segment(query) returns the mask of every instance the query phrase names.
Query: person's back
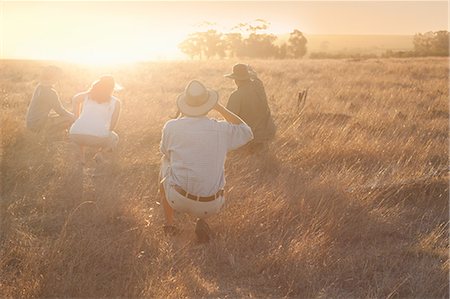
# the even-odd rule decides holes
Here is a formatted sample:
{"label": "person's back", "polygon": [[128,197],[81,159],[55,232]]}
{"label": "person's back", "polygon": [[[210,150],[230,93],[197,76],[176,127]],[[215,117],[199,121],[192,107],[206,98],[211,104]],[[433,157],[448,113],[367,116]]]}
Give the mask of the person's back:
{"label": "person's back", "polygon": [[79,134],[95,136],[100,137],[107,137],[110,133],[110,128],[112,116],[114,111],[117,100],[115,97],[111,96],[111,100],[109,102],[99,103],[91,99],[87,93],[83,100],[81,112],[78,119],[75,121],[70,130],[70,134]]}
{"label": "person's back", "polygon": [[252,80],[248,80],[240,86],[231,95],[228,103],[227,108],[241,117],[252,129],[256,141],[265,140],[269,138],[273,135],[273,131],[268,126],[271,116],[265,93],[263,87],[256,81]]}
{"label": "person's back", "polygon": [[202,196],[208,196],[215,193],[224,186],[225,182],[223,169],[227,152],[244,144],[251,138],[251,132],[244,130],[247,126],[244,124],[234,125],[224,121],[219,121],[206,117],[183,117],[179,119],[169,121],[164,128],[164,136],[161,150],[167,153],[170,158],[171,170],[171,183],[175,184],[192,194],[196,194]]}
{"label": "person's back", "polygon": [[[245,122],[233,113],[218,103],[218,95],[216,91],[208,89],[199,81],[193,79],[186,87],[185,91],[177,97],[178,110],[185,116],[167,122],[163,128],[160,149],[163,156],[160,172],[160,189],[166,218],[165,233],[173,233],[179,230],[173,225],[174,210],[188,213],[198,218],[195,231],[200,242],[208,241],[210,237],[210,229],[204,219],[219,212],[224,203],[224,188],[225,184],[224,165],[227,152],[242,146],[249,142],[253,137],[251,129]],[[207,117],[208,112],[215,109],[226,121],[218,121]]]}
{"label": "person's back", "polygon": [[73,109],[77,118],[69,130],[69,137],[76,146],[81,166],[85,163],[84,149],[86,146],[95,148],[99,151],[96,154],[96,161],[104,161],[104,152],[112,155],[119,141],[119,136],[114,130],[119,118],[121,107],[121,103],[119,99],[113,96],[113,92],[118,88],[113,77],[109,75],[102,75],[99,79],[92,83],[91,87],[87,91],[79,93],[73,97]]}
{"label": "person's back", "polygon": [[275,133],[275,126],[272,118],[263,83],[256,75],[256,74],[253,70],[251,76],[247,65],[241,64],[236,64],[233,68],[233,73],[225,76],[234,80],[237,88],[230,96],[227,106],[228,109],[243,119],[252,129],[254,136],[253,144],[262,143],[267,141],[273,137]]}

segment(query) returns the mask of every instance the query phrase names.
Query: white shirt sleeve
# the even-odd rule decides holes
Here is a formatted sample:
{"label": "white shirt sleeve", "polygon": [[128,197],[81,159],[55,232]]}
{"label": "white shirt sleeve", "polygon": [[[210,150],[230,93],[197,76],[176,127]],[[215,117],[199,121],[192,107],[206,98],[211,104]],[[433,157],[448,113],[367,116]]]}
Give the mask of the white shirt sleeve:
{"label": "white shirt sleeve", "polygon": [[160,145],[160,152],[166,157],[168,157],[168,151],[167,147],[168,139],[168,127],[166,122],[162,130],[162,135]]}
{"label": "white shirt sleeve", "polygon": [[221,127],[226,133],[227,149],[228,151],[236,149],[244,145],[253,139],[253,134],[251,128],[246,124],[237,124],[239,125],[229,123],[224,121],[220,121],[219,123]]}

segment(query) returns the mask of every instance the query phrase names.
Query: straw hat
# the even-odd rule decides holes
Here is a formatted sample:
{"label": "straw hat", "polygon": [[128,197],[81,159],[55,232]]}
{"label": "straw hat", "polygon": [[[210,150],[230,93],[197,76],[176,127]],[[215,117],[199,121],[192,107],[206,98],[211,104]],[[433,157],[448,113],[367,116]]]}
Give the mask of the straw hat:
{"label": "straw hat", "polygon": [[178,96],[177,101],[177,105],[179,109],[184,115],[189,116],[199,116],[207,114],[216,104],[218,100],[218,94],[215,90],[208,89],[200,82],[197,80],[191,80],[186,87],[184,92]]}

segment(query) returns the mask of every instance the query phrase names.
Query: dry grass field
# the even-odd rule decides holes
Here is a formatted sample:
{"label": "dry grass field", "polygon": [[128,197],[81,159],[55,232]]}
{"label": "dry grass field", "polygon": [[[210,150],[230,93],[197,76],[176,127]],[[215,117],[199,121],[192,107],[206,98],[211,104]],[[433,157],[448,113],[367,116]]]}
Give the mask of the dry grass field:
{"label": "dry grass field", "polygon": [[[24,129],[24,116],[43,62],[0,61],[1,156],[0,297],[64,297],[239,298],[246,297],[269,298],[291,297],[300,298],[449,298],[448,219],[449,59],[414,59],[249,61],[265,83],[278,131],[267,153],[252,157],[240,151],[230,153],[226,162],[227,185],[227,204],[220,214],[209,221],[215,235],[210,244],[200,245],[195,241],[194,220],[187,215],[176,215],[177,224],[184,231],[180,237],[166,237],[162,231],[163,218],[157,190],[160,155],[158,150],[162,125],[176,112],[175,99],[190,79],[197,78],[219,91],[221,103],[225,103],[235,85],[222,75],[229,72],[235,61],[143,63],[113,68],[60,64],[66,74],[57,89],[67,105],[74,94],[84,89],[100,74],[111,73],[126,88],[118,94],[124,105],[117,131],[121,138],[118,159],[108,175],[99,177],[89,175],[93,161],[82,172],[74,166],[67,135],[35,136]],[[309,87],[307,103],[302,113],[297,110],[297,91]]]}

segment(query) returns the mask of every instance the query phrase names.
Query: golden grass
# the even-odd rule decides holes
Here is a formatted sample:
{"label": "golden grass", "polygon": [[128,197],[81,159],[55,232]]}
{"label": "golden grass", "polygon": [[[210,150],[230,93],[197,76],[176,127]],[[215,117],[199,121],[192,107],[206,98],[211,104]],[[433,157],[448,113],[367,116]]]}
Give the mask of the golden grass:
{"label": "golden grass", "polygon": [[[158,147],[162,125],[175,111],[175,97],[190,79],[197,78],[218,90],[223,104],[234,87],[222,75],[228,72],[235,61],[144,63],[119,68],[92,69],[75,65],[62,65],[66,75],[59,88],[63,101],[85,88],[101,73],[111,72],[126,89],[120,94],[124,108],[117,131],[121,137],[119,159],[111,174],[105,177],[92,178],[73,166],[68,138],[62,135],[47,141],[24,130],[24,115],[42,62],[4,61],[0,63],[1,145],[1,156],[0,297],[154,297],[158,298],[203,297],[294,297],[298,298],[413,297],[417,298],[448,297],[448,135],[448,59],[393,59],[322,61],[251,61],[266,85],[278,132],[267,154],[249,158],[239,151],[230,154],[226,164],[228,193],[226,208],[209,222],[216,235],[208,245],[196,245],[193,218],[177,214],[177,223],[184,231],[183,236],[172,240],[161,232],[163,217],[157,193],[159,158]],[[296,111],[296,93],[306,87],[311,88],[303,115]]]}

